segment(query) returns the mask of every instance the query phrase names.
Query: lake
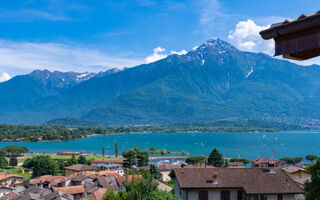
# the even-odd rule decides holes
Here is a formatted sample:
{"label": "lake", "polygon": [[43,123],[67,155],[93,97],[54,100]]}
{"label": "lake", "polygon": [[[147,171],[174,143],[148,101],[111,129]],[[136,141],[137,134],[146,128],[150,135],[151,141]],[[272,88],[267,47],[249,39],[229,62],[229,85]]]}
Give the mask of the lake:
{"label": "lake", "polygon": [[53,153],[65,151],[80,151],[84,150],[88,153],[101,153],[102,146],[106,146],[106,154],[114,154],[114,142],[117,141],[119,148],[119,152],[134,147],[135,144],[139,144],[140,149],[149,148],[153,146],[159,149],[167,149],[171,151],[185,151],[189,152],[193,155],[208,155],[215,146],[225,157],[236,157],[240,156],[249,159],[254,159],[260,157],[271,157],[274,155],[275,158],[304,156],[310,154],[320,155],[320,131],[304,132],[293,131],[291,132],[265,133],[159,133],[137,134],[119,134],[99,136],[94,136],[83,139],[71,141],[45,142],[39,142],[35,143],[29,142],[21,142],[17,143],[9,142],[0,142],[0,148],[11,144],[29,147],[31,152],[46,153]]}

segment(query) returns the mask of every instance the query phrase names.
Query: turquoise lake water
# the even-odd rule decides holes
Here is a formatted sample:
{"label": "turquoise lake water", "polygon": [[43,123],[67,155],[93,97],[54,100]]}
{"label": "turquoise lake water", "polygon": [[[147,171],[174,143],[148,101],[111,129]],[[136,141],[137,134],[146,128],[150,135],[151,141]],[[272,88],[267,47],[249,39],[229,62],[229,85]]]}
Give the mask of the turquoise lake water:
{"label": "turquoise lake water", "polygon": [[9,142],[0,142],[0,148],[11,144],[25,146],[29,148],[31,152],[45,153],[53,153],[65,151],[80,151],[84,150],[88,153],[101,153],[102,146],[106,146],[106,154],[114,154],[114,142],[117,141],[120,153],[125,149],[133,148],[135,144],[139,144],[140,149],[149,148],[153,146],[159,149],[167,149],[171,151],[185,151],[189,152],[193,155],[208,155],[215,146],[225,157],[236,157],[240,156],[248,159],[252,159],[260,157],[272,157],[273,153],[275,158],[286,157],[304,156],[308,154],[314,154],[320,156],[320,131],[314,131],[312,132],[291,132],[269,133],[160,133],[138,134],[120,134],[99,136],[95,136],[83,139],[71,141],[47,142],[36,142],[38,143],[26,142],[15,143]]}

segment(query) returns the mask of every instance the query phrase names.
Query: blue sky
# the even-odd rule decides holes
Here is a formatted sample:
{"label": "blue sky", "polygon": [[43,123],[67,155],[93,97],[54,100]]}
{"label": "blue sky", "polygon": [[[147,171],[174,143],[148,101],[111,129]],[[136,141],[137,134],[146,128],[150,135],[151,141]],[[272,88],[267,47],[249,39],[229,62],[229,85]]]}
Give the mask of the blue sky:
{"label": "blue sky", "polygon": [[[0,82],[15,75],[27,73],[35,69],[44,69],[66,71],[100,71],[115,67],[120,68],[129,67],[163,58],[168,55],[174,53],[182,54],[212,37],[217,37],[227,41],[243,50],[272,54],[273,43],[269,41],[262,41],[257,34],[261,30],[271,24],[285,19],[298,17],[301,13],[313,13],[320,9],[320,1],[308,0],[267,0],[263,1],[257,0],[132,0],[123,1],[117,0],[17,0],[2,0],[0,8]],[[312,60],[308,63],[317,63],[317,60]]]}

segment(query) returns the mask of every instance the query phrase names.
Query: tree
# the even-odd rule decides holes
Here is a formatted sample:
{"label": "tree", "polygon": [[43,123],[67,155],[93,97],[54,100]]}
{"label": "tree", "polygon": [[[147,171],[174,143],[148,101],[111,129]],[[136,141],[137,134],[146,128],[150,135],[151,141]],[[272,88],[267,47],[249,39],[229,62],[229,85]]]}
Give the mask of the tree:
{"label": "tree", "polygon": [[0,157],[5,157],[6,155],[6,151],[5,151],[2,149],[0,149]]}
{"label": "tree", "polygon": [[58,171],[58,166],[55,160],[51,159],[50,156],[44,155],[38,155],[32,158],[33,165],[32,170],[33,170],[32,177],[35,177],[45,175],[57,175]]}
{"label": "tree", "polygon": [[129,151],[124,151],[123,154],[122,154],[125,159],[124,163],[126,167],[127,167],[131,168],[133,164],[134,165],[136,161],[136,152],[132,149],[127,150]]}
{"label": "tree", "polygon": [[77,161],[74,154],[73,154],[71,158],[68,162],[69,167],[71,165],[77,164]]}
{"label": "tree", "polygon": [[205,156],[189,156],[185,161],[186,163],[194,165],[199,164],[200,164],[200,165],[204,163],[205,159]]}
{"label": "tree", "polygon": [[80,157],[79,155],[78,162],[80,164],[87,164],[86,157],[82,155]]}
{"label": "tree", "polygon": [[6,158],[4,157],[0,157],[0,168],[2,169],[7,167],[8,166],[8,162]]}
{"label": "tree", "polygon": [[118,157],[118,145],[116,141],[115,144],[115,156]]}
{"label": "tree", "polygon": [[301,162],[303,159],[303,157],[296,157],[292,158],[288,157],[283,157],[285,158],[280,158],[280,160],[284,161],[288,164],[295,164]]}
{"label": "tree", "polygon": [[18,162],[17,158],[15,157],[11,157],[9,160],[9,164],[12,168],[13,167],[17,166]]}
{"label": "tree", "polygon": [[26,168],[31,169],[33,166],[32,159],[31,158],[27,158],[24,162],[22,166],[24,168]]}
{"label": "tree", "polygon": [[305,185],[306,196],[306,200],[320,200],[320,158],[318,158],[316,163],[314,164],[312,164],[307,167],[307,171],[311,174],[311,182],[306,182]]}
{"label": "tree", "polygon": [[103,159],[104,161],[105,151],[105,147],[103,145],[102,152]]}
{"label": "tree", "polygon": [[304,158],[306,158],[306,160],[311,161],[309,162],[313,163],[313,161],[317,159],[317,156],[315,155],[308,155]]}
{"label": "tree", "polygon": [[140,151],[136,152],[136,157],[138,164],[139,167],[143,166],[147,166],[149,161],[148,154],[146,151]]}
{"label": "tree", "polygon": [[248,165],[246,164],[250,163],[250,161],[244,158],[232,158],[231,157],[230,162],[241,162],[245,165]]}
{"label": "tree", "polygon": [[154,179],[161,179],[162,177],[162,175],[160,171],[157,167],[156,165],[152,164],[150,166],[150,172],[152,175]]}
{"label": "tree", "polygon": [[222,167],[224,164],[224,160],[222,155],[215,147],[212,152],[210,154],[208,160],[208,165],[212,165],[216,167]]}
{"label": "tree", "polygon": [[138,152],[140,151],[139,145],[137,143],[134,148],[135,151]]}

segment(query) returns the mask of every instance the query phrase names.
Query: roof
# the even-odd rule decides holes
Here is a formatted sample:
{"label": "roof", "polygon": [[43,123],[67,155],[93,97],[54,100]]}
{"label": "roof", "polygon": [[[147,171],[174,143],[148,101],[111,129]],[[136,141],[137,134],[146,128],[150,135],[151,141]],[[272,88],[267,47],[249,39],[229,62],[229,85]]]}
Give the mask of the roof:
{"label": "roof", "polygon": [[282,22],[272,24],[270,28],[262,31],[261,30],[260,34],[263,39],[269,39],[287,35],[301,31],[308,29],[309,29],[320,26],[320,11],[317,12],[313,14],[301,14],[298,18],[290,20],[287,19]]}
{"label": "roof", "polygon": [[125,176],[116,176],[116,181],[117,179],[118,184],[120,187],[123,186],[126,181],[130,182],[134,180],[134,179],[138,180],[136,179],[141,179],[142,177],[142,175],[129,175]]}
{"label": "roof", "polygon": [[167,192],[171,192],[173,188],[158,180],[154,179],[153,181],[159,185],[157,186],[159,190],[166,191]]}
{"label": "roof", "polygon": [[101,188],[99,189],[88,196],[89,197],[90,197],[94,200],[102,200],[105,193],[106,193],[107,189],[103,188]]}
{"label": "roof", "polygon": [[78,174],[74,176],[70,179],[75,182],[81,181],[87,178],[94,178],[89,176],[90,175],[82,174]]}
{"label": "roof", "polygon": [[75,164],[77,165],[74,165],[70,166],[64,168],[66,169],[76,171],[89,171],[97,169],[95,167],[81,164]]}
{"label": "roof", "polygon": [[264,157],[265,158],[261,158],[254,160],[252,160],[252,163],[256,164],[254,165],[267,164],[271,164],[280,163],[280,160],[278,159],[271,159]]}
{"label": "roof", "polygon": [[190,165],[182,167],[184,168],[214,168],[214,166],[210,165],[201,164],[203,165],[199,164],[195,164],[197,165]]}
{"label": "roof", "polygon": [[285,172],[290,174],[293,173],[301,171],[307,171],[305,169],[295,166],[290,166],[282,168],[283,172],[284,170]]}
{"label": "roof", "polygon": [[170,171],[175,168],[179,168],[179,165],[171,164],[162,164],[158,166],[158,169],[161,171]]}
{"label": "roof", "polygon": [[305,177],[307,178],[303,178],[295,180],[295,182],[297,182],[299,184],[303,185],[307,182],[311,182],[311,177]]}
{"label": "roof", "polygon": [[81,185],[77,185],[79,186],[74,186],[60,187],[56,187],[52,189],[55,191],[59,191],[69,194],[73,195],[74,194],[81,194],[85,193],[85,190],[83,186]]}
{"label": "roof", "polygon": [[10,178],[17,178],[24,179],[22,178],[24,177],[20,176],[14,174],[4,173],[0,173],[0,181],[3,180]]}
{"label": "roof", "polygon": [[122,160],[112,160],[108,159],[106,160],[96,159],[98,160],[91,161],[91,164],[99,163],[110,164],[122,164],[125,162]]}
{"label": "roof", "polygon": [[97,179],[98,183],[101,187],[109,189],[113,189],[114,191],[118,191],[119,189],[119,187],[116,177],[112,176],[99,176]]}
{"label": "roof", "polygon": [[31,185],[35,185],[43,183],[48,182],[52,185],[59,185],[57,184],[62,183],[66,181],[67,179],[66,177],[62,176],[55,176],[49,175],[45,175],[43,176],[37,177],[30,180],[29,183]]}
{"label": "roof", "polygon": [[244,163],[240,162],[228,162],[228,164],[226,165],[231,166],[244,166]]}
{"label": "roof", "polygon": [[11,200],[19,196],[17,193],[13,192],[10,192],[8,193],[2,197],[1,196],[1,200]]}
{"label": "roof", "polygon": [[292,179],[279,168],[273,168],[273,172],[268,169],[256,168],[200,168],[202,169],[194,168],[179,168],[172,171],[170,175],[176,178],[181,189],[182,188],[192,188],[196,189],[205,188],[223,188],[242,189],[248,194],[303,194],[304,192]]}

